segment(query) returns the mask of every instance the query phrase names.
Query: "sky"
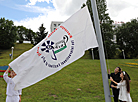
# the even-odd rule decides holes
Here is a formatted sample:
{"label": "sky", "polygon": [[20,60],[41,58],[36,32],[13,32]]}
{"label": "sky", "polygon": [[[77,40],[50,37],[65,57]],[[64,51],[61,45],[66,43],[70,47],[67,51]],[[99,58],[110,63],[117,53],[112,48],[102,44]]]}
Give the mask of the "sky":
{"label": "sky", "polygon": [[[83,3],[86,3],[87,0],[0,0],[0,18],[2,18],[4,17],[5,19],[12,20],[16,26],[22,25],[27,28],[30,29],[31,29],[35,32],[39,30],[37,29],[42,25],[40,24],[44,24],[44,26],[49,33],[50,33],[50,27],[51,21],[63,21],[63,22],[80,9]],[[106,0],[107,4],[107,12],[112,20],[119,22],[124,21],[122,22],[127,22],[138,17],[138,0]]]}

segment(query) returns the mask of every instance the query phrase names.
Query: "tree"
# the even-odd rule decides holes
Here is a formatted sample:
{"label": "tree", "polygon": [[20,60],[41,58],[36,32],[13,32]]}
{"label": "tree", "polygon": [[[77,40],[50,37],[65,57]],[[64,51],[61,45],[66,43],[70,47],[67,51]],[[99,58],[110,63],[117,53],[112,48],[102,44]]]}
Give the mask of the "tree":
{"label": "tree", "polygon": [[25,28],[27,27],[22,26],[18,26],[17,29],[18,35],[17,33],[18,37],[19,43],[23,43],[24,40],[31,41],[31,45],[32,44],[34,43],[35,35],[37,34],[30,29]]}
{"label": "tree", "polygon": [[36,32],[36,35],[34,41],[35,39],[34,43],[35,41],[34,45],[36,45],[37,44],[47,36],[48,32],[45,31],[46,28],[42,25],[44,24],[41,24],[40,28],[39,26],[39,32]]}
{"label": "tree", "polygon": [[26,37],[27,31],[28,29],[26,27],[22,26],[17,26],[17,30],[18,34],[17,34],[19,42],[19,43],[23,43],[24,39],[25,41],[25,35]]}
{"label": "tree", "polygon": [[7,49],[12,47],[13,46],[14,46],[15,41],[16,43],[17,36],[16,30],[17,31],[16,25],[15,27],[12,20],[8,21],[10,20],[5,20],[5,18],[1,18],[0,21],[0,49]]}
{"label": "tree", "polygon": [[27,29],[27,33],[25,35],[25,40],[30,41],[31,41],[31,44],[34,44],[34,40],[36,35],[37,34],[30,29]]}
{"label": "tree", "polygon": [[[119,48],[121,51],[124,50],[126,58],[138,58],[138,39],[137,41],[138,37],[138,18],[136,19],[132,19],[131,22],[128,22],[121,25],[123,26],[119,26],[115,29],[115,33],[117,37],[117,43],[119,46]],[[120,53],[120,57],[123,57],[122,53]]]}
{"label": "tree", "polygon": [[[110,19],[112,18],[110,18],[108,13],[106,13],[107,9],[106,1],[104,0],[96,0],[98,13],[99,17],[99,20],[101,21],[99,21],[101,29],[102,36],[104,45],[105,52],[108,52],[106,53],[105,54],[107,59],[108,58],[114,58],[115,53],[116,49],[116,44],[112,41],[114,33],[113,32],[113,24],[112,26],[113,20]],[[86,3],[87,6],[89,10],[91,17],[91,18],[94,24],[93,12],[92,14],[91,0],[87,0]],[[94,53],[97,53],[97,49],[98,48],[94,49]],[[84,5],[84,3],[82,6],[83,9]]]}

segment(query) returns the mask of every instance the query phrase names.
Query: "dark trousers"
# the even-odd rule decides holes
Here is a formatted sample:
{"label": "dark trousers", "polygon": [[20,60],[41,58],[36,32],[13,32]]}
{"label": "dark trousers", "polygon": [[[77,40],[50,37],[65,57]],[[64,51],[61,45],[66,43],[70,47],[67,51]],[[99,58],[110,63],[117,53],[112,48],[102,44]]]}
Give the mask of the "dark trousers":
{"label": "dark trousers", "polygon": [[112,89],[114,97],[114,102],[118,102],[119,93],[119,89],[113,88]]}

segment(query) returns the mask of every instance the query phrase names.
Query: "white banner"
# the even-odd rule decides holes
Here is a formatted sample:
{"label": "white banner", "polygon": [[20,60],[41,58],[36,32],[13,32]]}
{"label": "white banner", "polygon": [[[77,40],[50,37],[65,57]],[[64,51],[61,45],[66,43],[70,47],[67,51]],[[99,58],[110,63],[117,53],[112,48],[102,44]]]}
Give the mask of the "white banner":
{"label": "white banner", "polygon": [[91,48],[98,47],[98,45],[95,34],[93,26],[87,7],[85,7],[77,12],[67,20],[58,27],[44,39],[38,44],[30,50],[24,53],[9,64],[12,68],[17,74],[13,79],[13,80],[15,84],[15,90],[18,90],[29,86],[36,83],[41,80],[55,73],[60,70],[64,67],[78,59],[84,55],[85,51]]}

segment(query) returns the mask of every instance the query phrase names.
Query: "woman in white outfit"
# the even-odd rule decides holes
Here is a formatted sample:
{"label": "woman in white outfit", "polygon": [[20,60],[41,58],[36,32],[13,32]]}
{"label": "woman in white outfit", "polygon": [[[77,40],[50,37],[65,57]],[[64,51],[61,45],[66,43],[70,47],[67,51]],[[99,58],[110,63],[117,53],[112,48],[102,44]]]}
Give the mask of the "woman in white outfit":
{"label": "woman in white outfit", "polygon": [[7,84],[7,88],[6,92],[7,96],[6,98],[6,102],[21,102],[21,98],[22,90],[14,90],[15,85],[12,79],[13,78],[16,76],[16,73],[12,70],[10,74],[11,76],[11,78],[8,77],[8,72],[10,68],[10,66],[5,72],[3,76],[3,77]]}
{"label": "woman in white outfit", "polygon": [[132,102],[132,100],[130,96],[130,87],[129,80],[125,72],[123,70],[120,75],[121,79],[120,83],[115,82],[112,78],[111,76],[110,79],[110,80],[116,84],[117,84],[117,86],[111,85],[111,87],[118,88],[120,88],[119,94],[119,98],[120,102]]}

